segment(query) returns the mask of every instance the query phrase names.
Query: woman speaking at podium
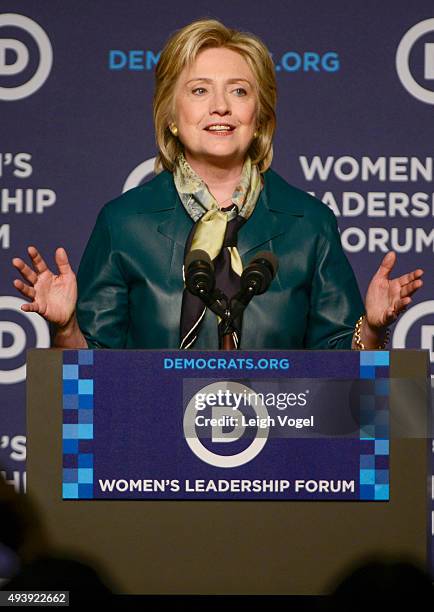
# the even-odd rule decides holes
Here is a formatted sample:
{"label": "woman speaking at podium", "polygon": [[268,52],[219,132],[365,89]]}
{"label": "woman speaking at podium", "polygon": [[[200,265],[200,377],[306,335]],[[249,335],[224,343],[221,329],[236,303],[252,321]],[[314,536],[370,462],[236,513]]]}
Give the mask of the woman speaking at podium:
{"label": "woman speaking at podium", "polygon": [[183,262],[190,251],[198,249],[209,254],[219,287],[229,298],[239,290],[241,272],[258,251],[272,251],[280,267],[267,292],[253,298],[245,310],[241,325],[232,327],[233,347],[244,349],[373,349],[385,346],[388,327],[411,301],[411,296],[422,284],[420,268],[394,279],[389,278],[397,256],[389,251],[371,281],[363,304],[352,269],[342,249],[335,216],[326,205],[290,185],[270,168],[273,155],[272,141],[275,128],[276,83],[274,65],[264,44],[256,36],[227,28],[220,21],[204,19],[192,23],[178,31],[168,40],[157,65],[154,101],[154,119],[158,152],[155,178],[103,206],[84,253],[76,279],[63,248],[56,249],[57,274],[51,271],[34,245],[28,248],[31,266],[18,257],[12,260],[24,279],[14,281],[15,286],[29,301],[21,306],[24,311],[39,313],[55,326],[54,346],[68,348],[169,348],[218,349],[218,316],[185,288]]}

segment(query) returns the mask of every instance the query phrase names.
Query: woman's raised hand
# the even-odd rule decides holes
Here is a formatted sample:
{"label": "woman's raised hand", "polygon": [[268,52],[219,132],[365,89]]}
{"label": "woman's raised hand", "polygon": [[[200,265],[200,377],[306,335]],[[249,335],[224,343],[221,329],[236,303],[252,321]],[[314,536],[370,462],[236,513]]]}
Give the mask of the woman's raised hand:
{"label": "woman's raised hand", "polygon": [[411,296],[424,284],[420,277],[424,274],[422,269],[417,269],[393,279],[389,278],[396,261],[396,253],[390,250],[383,259],[377,271],[370,282],[367,292],[365,302],[366,317],[368,323],[371,328],[385,328],[395,321],[399,315],[412,301]]}
{"label": "woman's raised hand", "polygon": [[14,280],[14,285],[22,295],[32,301],[22,305],[21,310],[28,312],[37,312],[47,320],[61,327],[67,326],[75,313],[77,298],[77,286],[76,277],[69,263],[65,248],[56,248],[55,259],[59,274],[54,274],[48,267],[38,250],[33,246],[29,246],[27,250],[31,260],[32,268],[20,258],[13,258],[12,263],[19,271],[26,282],[18,279]]}

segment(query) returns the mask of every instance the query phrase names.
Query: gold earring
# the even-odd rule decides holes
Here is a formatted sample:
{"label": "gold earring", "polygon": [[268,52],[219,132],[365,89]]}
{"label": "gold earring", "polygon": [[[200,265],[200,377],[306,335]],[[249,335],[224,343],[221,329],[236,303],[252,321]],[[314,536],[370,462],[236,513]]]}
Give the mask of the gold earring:
{"label": "gold earring", "polygon": [[169,128],[172,134],[176,137],[178,136],[178,129],[176,125],[176,124],[173,123]]}
{"label": "gold earring", "polygon": [[254,139],[258,138],[259,134],[258,131],[255,131],[253,135]]}

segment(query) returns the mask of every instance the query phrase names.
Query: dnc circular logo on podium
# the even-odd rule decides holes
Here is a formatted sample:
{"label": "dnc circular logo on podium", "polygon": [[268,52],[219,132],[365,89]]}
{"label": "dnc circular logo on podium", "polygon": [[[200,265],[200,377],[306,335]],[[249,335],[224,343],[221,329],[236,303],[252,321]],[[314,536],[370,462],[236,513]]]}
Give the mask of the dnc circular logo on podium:
{"label": "dnc circular logo on podium", "polygon": [[[185,410],[183,423],[186,442],[193,453],[204,462],[210,465],[221,468],[233,468],[246,464],[256,457],[263,449],[268,439],[269,427],[256,428],[256,435],[247,447],[234,454],[218,454],[206,446],[197,432],[198,397],[221,393],[228,393],[232,395],[245,393],[246,385],[231,381],[218,381],[204,387],[192,397]],[[232,443],[241,439],[246,428],[242,423],[242,413],[232,406],[225,406],[218,405],[218,419],[212,410],[210,443]],[[269,414],[263,402],[255,402],[249,404],[258,419],[267,422]],[[230,433],[224,433],[224,423],[231,425]]]}

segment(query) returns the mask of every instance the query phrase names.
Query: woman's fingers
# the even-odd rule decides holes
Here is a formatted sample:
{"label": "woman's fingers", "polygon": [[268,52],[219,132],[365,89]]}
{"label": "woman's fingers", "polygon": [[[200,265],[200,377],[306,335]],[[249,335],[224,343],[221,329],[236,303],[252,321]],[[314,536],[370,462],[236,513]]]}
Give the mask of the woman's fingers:
{"label": "woman's fingers", "polygon": [[26,303],[22,304],[20,308],[24,311],[27,312],[38,312],[39,314],[39,306],[37,302],[33,302],[29,303]]}
{"label": "woman's fingers", "polygon": [[400,295],[401,298],[406,298],[404,297],[410,296],[423,285],[423,281],[419,279],[417,279],[408,283],[401,288]]}
{"label": "woman's fingers", "polygon": [[376,273],[379,277],[384,278],[388,278],[395,264],[396,260],[396,253],[393,251],[389,251],[384,257]]}
{"label": "woman's fingers", "polygon": [[387,326],[397,320],[398,316],[402,313],[411,302],[412,301],[410,297],[406,297],[401,299],[396,300],[393,305],[388,307],[385,312],[385,316],[386,320],[384,322]]}
{"label": "woman's fingers", "polygon": [[24,279],[33,285],[37,282],[37,276],[36,272],[21,259],[19,258],[13,258],[12,263],[16,269],[20,272]]}
{"label": "woman's fingers", "polygon": [[409,297],[403,297],[403,298],[396,300],[393,306],[393,310],[397,315],[399,314],[411,303],[412,299]]}
{"label": "woman's fingers", "polygon": [[66,251],[63,247],[58,247],[55,252],[55,260],[60,274],[65,274],[71,271],[71,269]]}
{"label": "woman's fingers", "polygon": [[15,279],[13,282],[14,286],[26,297],[30,299],[33,299],[36,293],[34,287],[29,286],[19,279]]}
{"label": "woman's fingers", "polygon": [[37,249],[33,246],[29,246],[27,250],[30,257],[32,261],[33,266],[35,270],[39,275],[46,271],[48,267],[46,263]]}
{"label": "woman's fingers", "polygon": [[417,269],[409,273],[405,274],[398,278],[398,280],[401,286],[405,285],[421,277],[424,273],[425,272],[421,269]]}

